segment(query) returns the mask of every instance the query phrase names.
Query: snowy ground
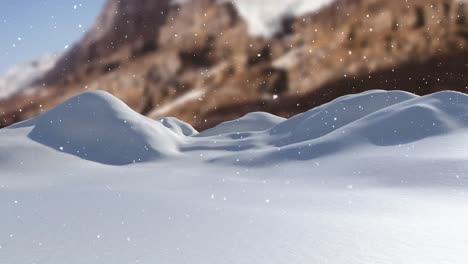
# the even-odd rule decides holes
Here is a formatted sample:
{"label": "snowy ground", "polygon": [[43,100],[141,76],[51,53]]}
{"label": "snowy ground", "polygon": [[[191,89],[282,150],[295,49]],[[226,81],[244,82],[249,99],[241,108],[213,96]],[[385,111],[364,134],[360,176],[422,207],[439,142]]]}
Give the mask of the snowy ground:
{"label": "snowy ground", "polygon": [[459,93],[445,92],[423,97],[401,92],[374,91],[342,98],[288,120],[263,113],[254,113],[201,133],[172,117],[154,121],[138,115],[112,96],[102,92],[85,93],[39,117],[0,131],[0,208],[2,215],[0,230],[0,263],[290,263],[466,263],[468,243],[468,150],[468,96]]}

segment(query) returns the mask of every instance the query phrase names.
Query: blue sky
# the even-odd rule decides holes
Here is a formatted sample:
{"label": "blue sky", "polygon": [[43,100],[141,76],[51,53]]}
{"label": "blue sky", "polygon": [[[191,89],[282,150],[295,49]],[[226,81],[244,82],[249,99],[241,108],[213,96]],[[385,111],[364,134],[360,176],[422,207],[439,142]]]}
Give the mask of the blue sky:
{"label": "blue sky", "polygon": [[47,53],[59,52],[63,52],[66,45],[70,46],[83,35],[85,31],[91,27],[104,4],[104,0],[3,0],[0,10],[0,31],[1,35],[0,48],[0,74],[4,73],[7,69],[16,64],[26,62]]}

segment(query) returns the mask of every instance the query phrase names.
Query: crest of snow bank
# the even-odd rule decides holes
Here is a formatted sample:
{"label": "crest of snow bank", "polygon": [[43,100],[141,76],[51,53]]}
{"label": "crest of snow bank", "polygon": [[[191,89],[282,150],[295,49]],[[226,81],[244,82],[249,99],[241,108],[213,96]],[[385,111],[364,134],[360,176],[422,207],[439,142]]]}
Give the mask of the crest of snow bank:
{"label": "crest of snow bank", "polygon": [[262,112],[253,112],[255,113],[250,113],[238,119],[231,121],[225,122],[213,128],[201,132],[198,136],[203,137],[219,135],[231,133],[253,132],[260,131],[264,131],[273,127],[285,121],[286,119],[277,116]]}

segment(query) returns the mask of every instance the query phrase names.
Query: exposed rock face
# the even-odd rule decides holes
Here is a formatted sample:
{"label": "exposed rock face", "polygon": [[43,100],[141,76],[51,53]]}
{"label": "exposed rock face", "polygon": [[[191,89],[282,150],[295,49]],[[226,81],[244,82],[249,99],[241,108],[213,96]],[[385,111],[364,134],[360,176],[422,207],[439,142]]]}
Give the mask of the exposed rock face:
{"label": "exposed rock face", "polygon": [[[159,116],[174,116],[190,123],[199,129],[208,128],[222,121],[235,118],[252,111],[262,110],[285,116],[290,116],[329,101],[341,95],[372,89],[398,89],[424,94],[444,89],[468,92],[468,38],[467,3],[455,0],[413,0],[409,1],[363,0],[340,0],[317,12],[300,17],[284,19],[284,30],[274,37],[266,39],[249,35],[247,25],[231,2],[210,0],[195,0],[180,4],[172,4],[168,1],[128,0],[108,2],[94,29],[87,34],[44,80],[50,86],[31,97],[16,97],[0,106],[0,112],[5,112],[2,122],[6,124],[32,116],[85,89],[105,89],[118,96],[136,110],[155,118]],[[22,113],[15,111],[19,105],[22,109]]]}
{"label": "exposed rock face", "polygon": [[79,82],[86,79],[90,73],[94,76],[98,77],[107,71],[111,71],[117,68],[126,61],[154,50],[157,48],[157,40],[161,26],[165,23],[170,4],[170,0],[121,0],[117,1],[108,1],[105,5],[93,28],[88,32],[80,42],[57,63],[57,67],[46,75],[43,81],[47,83],[54,84],[60,81],[67,83]]}

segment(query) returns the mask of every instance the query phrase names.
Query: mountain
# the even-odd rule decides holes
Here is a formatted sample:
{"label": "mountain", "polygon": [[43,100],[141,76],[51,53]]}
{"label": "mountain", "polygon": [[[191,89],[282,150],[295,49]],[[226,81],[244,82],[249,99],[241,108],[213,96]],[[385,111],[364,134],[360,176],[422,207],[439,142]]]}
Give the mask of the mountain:
{"label": "mountain", "polygon": [[43,86],[38,93],[13,97],[1,103],[2,124],[7,125],[36,115],[61,103],[87,89],[105,89],[121,99],[136,111],[152,118],[172,116],[185,121],[201,131],[224,121],[237,118],[254,111],[262,111],[285,117],[289,117],[333,100],[343,95],[375,89],[403,90],[422,95],[448,89],[466,92],[468,80],[466,75],[468,34],[467,5],[465,1],[451,0],[430,0],[395,1],[375,0],[297,1],[267,5],[262,1],[222,1],[210,0],[176,1],[125,0],[108,2],[98,19],[94,28],[66,54],[62,57],[55,67],[35,84]]}

